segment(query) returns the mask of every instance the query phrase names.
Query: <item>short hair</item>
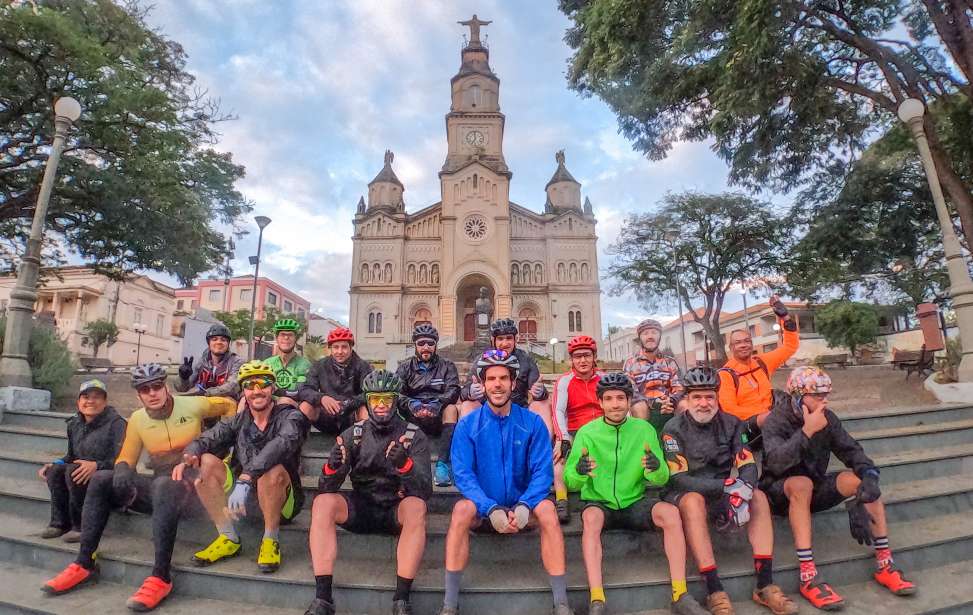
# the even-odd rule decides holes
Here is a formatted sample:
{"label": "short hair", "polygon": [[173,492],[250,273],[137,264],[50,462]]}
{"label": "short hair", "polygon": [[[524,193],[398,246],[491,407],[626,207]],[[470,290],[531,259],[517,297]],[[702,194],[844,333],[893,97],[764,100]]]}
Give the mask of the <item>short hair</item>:
{"label": "short hair", "polygon": [[735,334],[739,333],[743,334],[750,338],[750,333],[746,329],[738,328],[731,331],[728,338],[729,342],[732,343],[732,338]]}

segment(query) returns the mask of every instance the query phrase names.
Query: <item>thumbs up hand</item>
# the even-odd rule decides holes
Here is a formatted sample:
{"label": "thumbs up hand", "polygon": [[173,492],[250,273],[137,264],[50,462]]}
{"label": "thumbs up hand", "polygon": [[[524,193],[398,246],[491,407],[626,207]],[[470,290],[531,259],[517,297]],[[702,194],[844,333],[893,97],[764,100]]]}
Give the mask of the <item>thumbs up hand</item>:
{"label": "thumbs up hand", "polygon": [[652,451],[648,443],[644,443],[644,448],[645,454],[642,459],[642,464],[646,472],[653,473],[661,467],[660,461]]}
{"label": "thumbs up hand", "polygon": [[582,476],[594,476],[593,470],[598,466],[594,459],[590,458],[587,448],[582,448],[582,454],[576,466],[577,473]]}

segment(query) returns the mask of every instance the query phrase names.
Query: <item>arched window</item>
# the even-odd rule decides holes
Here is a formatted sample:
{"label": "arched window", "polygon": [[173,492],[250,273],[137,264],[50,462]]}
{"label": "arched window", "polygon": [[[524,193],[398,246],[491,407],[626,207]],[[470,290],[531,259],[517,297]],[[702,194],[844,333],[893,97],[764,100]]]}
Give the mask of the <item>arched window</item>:
{"label": "arched window", "polygon": [[476,107],[480,105],[482,100],[481,95],[481,89],[479,85],[475,84],[470,87],[470,98],[471,106]]}
{"label": "arched window", "polygon": [[369,267],[366,263],[361,266],[361,272],[360,276],[362,282],[369,282]]}
{"label": "arched window", "polygon": [[382,333],[382,324],[383,316],[381,312],[376,313],[376,333]]}
{"label": "arched window", "polygon": [[534,267],[534,276],[535,284],[542,284],[543,282],[542,269],[542,265],[538,262]]}
{"label": "arched window", "polygon": [[368,313],[368,333],[373,334],[382,334],[382,321],[383,317],[381,312],[376,309],[374,309]]}
{"label": "arched window", "polygon": [[373,312],[368,314],[368,333],[375,333],[375,313]]}
{"label": "arched window", "polygon": [[533,279],[530,265],[525,263],[522,267],[522,277],[525,285],[529,286],[533,284]]}
{"label": "arched window", "polygon": [[419,266],[419,284],[424,285],[428,283],[428,266],[424,263]]}
{"label": "arched window", "polygon": [[437,286],[440,282],[440,275],[439,266],[436,262],[431,267],[431,283]]}
{"label": "arched window", "polygon": [[386,263],[385,266],[385,281],[387,282],[391,282],[392,280],[392,266],[390,263]]}
{"label": "arched window", "polygon": [[523,307],[518,314],[518,341],[522,342],[529,341],[537,341],[537,316],[535,311],[529,307]]}
{"label": "arched window", "polygon": [[587,263],[581,263],[581,281],[585,282],[590,281],[590,277],[589,266]]}
{"label": "arched window", "polygon": [[573,332],[572,333],[576,331],[575,324],[574,315],[574,311],[570,311],[568,312],[569,322],[569,332]]}
{"label": "arched window", "polygon": [[511,275],[512,285],[516,286],[520,285],[520,267],[515,263],[511,265]]}
{"label": "arched window", "polygon": [[575,314],[575,326],[577,332],[583,332],[582,318],[581,311],[576,309]]}
{"label": "arched window", "polygon": [[414,264],[409,264],[408,269],[408,282],[412,285],[416,284],[417,279],[416,274],[416,268]]}
{"label": "arched window", "polygon": [[425,308],[419,308],[415,313],[413,321],[413,328],[420,324],[431,324],[431,313],[429,309]]}

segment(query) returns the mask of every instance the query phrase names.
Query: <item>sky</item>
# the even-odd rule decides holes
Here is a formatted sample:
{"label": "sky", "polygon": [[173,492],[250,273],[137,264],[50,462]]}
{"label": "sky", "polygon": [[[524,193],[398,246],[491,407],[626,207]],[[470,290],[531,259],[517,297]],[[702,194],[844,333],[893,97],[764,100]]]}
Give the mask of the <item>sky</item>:
{"label": "sky", "polygon": [[[652,210],[667,191],[726,191],[727,168],[706,143],[679,143],[664,161],[650,161],[638,154],[618,131],[616,117],[600,99],[581,97],[567,87],[565,75],[571,51],[562,38],[569,23],[554,1],[357,0],[317,2],[242,0],[169,0],[155,4],[148,23],[182,45],[188,56],[187,71],[237,119],[220,124],[217,149],[231,152],[248,173],[238,187],[254,204],[254,215],[267,215],[274,221],[265,229],[260,272],[311,300],[313,312],[348,321],[353,223],[356,202],[381,168],[385,149],[395,151],[394,170],[405,186],[406,211],[416,211],[439,200],[438,171],[446,155],[445,115],[449,108],[449,80],[457,71],[466,28],[455,23],[475,14],[494,23],[483,28],[490,51],[490,65],[501,80],[500,103],[506,118],[504,154],[512,173],[510,200],[535,211],[543,211],[545,185],[555,169],[554,152],[565,149],[568,170],[582,183],[582,194],[591,200],[598,223],[603,325],[632,326],[647,314],[631,296],[610,296],[611,281],[603,275],[611,260],[604,252],[615,239],[627,213]],[[232,266],[237,276],[252,272],[246,258],[256,252],[256,224],[252,233],[238,242]]]}

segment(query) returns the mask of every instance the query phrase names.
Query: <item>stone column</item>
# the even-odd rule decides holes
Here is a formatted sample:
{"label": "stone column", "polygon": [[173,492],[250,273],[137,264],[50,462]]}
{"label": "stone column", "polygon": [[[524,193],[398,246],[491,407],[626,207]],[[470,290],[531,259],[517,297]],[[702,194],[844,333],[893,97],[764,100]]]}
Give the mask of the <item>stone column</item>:
{"label": "stone column", "polygon": [[496,296],[496,318],[510,318],[512,311],[512,296],[508,294],[501,294]]}
{"label": "stone column", "polygon": [[452,295],[448,296],[441,296],[439,305],[440,315],[440,335],[443,341],[449,340],[456,341],[456,297]]}

